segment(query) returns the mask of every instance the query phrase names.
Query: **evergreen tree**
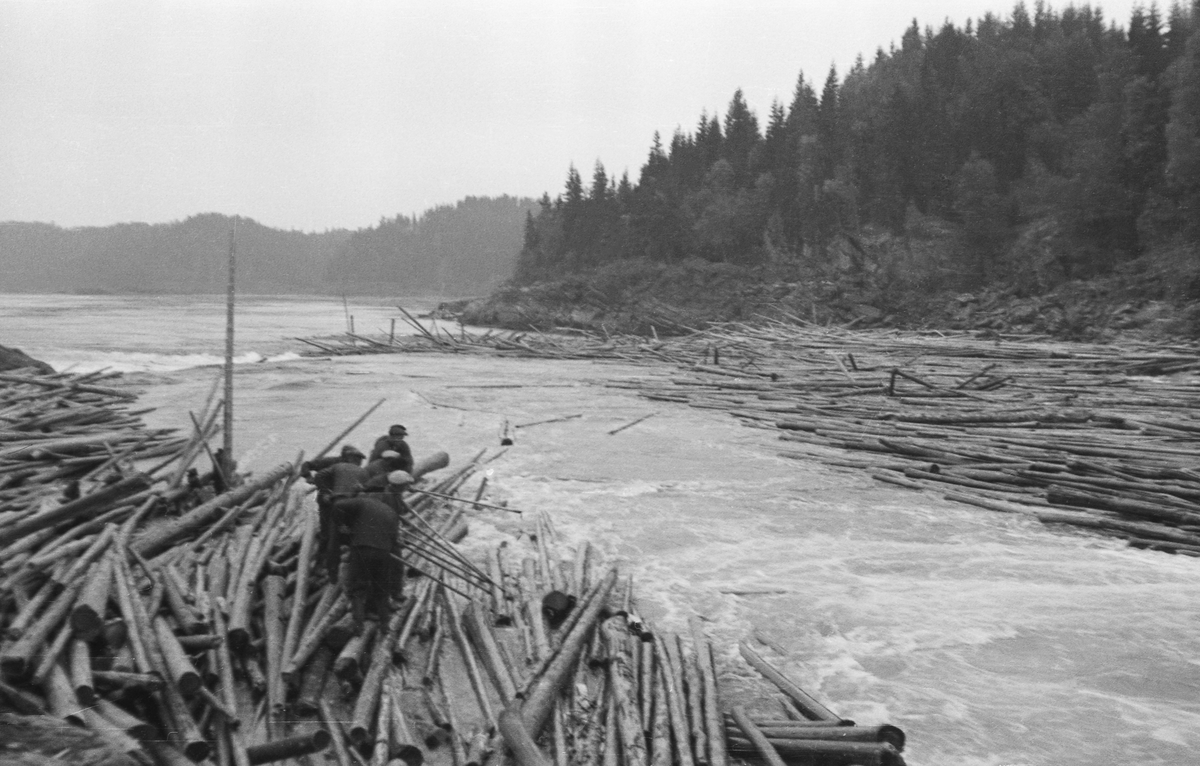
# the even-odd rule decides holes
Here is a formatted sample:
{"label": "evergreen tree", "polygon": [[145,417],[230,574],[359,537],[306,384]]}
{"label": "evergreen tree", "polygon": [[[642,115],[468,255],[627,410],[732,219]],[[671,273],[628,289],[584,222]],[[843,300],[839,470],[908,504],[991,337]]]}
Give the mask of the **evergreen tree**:
{"label": "evergreen tree", "polygon": [[1177,204],[1170,232],[1181,234],[1193,242],[1200,239],[1200,27],[1188,39],[1184,50],[1170,72],[1172,103],[1170,109],[1170,120],[1166,130],[1169,157],[1165,172],[1169,192]]}
{"label": "evergreen tree", "polygon": [[822,163],[822,178],[832,178],[835,168],[840,164],[843,146],[843,136],[841,132],[839,102],[839,81],[835,65],[831,66],[823,88],[817,116],[818,139],[824,152],[824,159]]}
{"label": "evergreen tree", "polygon": [[975,154],[961,168],[955,180],[955,210],[963,225],[965,242],[964,261],[967,278],[976,283],[984,282],[993,275],[996,259],[1002,248],[1006,227],[1003,214],[1004,204],[995,172],[991,163]]}

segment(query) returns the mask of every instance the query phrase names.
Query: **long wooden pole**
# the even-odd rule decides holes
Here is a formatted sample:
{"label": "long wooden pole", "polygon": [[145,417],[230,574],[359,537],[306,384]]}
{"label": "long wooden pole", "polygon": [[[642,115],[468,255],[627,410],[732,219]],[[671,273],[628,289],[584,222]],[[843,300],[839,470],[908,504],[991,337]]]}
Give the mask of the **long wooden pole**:
{"label": "long wooden pole", "polygon": [[349,426],[341,432],[312,459],[316,460],[322,458],[340,442],[344,438],[359,425],[380,406],[387,400],[383,398],[372,406]]}
{"label": "long wooden pole", "polygon": [[234,333],[235,281],[235,242],[236,222],[235,218],[229,237],[227,301],[225,352],[223,443],[224,457],[221,469],[225,477],[231,480],[233,476],[233,367]]}

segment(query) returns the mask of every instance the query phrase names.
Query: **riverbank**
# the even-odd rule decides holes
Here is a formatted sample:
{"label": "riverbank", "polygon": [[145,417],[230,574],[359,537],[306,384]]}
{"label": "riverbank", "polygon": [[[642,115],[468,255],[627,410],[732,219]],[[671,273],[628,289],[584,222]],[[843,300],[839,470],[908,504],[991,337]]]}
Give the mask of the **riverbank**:
{"label": "riverbank", "polygon": [[[910,735],[906,758],[930,766],[988,766],[1049,760],[1073,766],[1113,759],[1172,766],[1188,762],[1200,731],[1196,666],[1180,658],[1197,656],[1196,560],[1139,550],[1090,534],[1054,534],[1034,518],[967,507],[939,497],[878,483],[865,472],[779,456],[791,447],[772,431],[746,427],[722,411],[642,398],[633,386],[678,377],[672,368],[619,360],[513,358],[450,352],[278,360],[236,366],[235,454],[244,470],[263,471],[330,437],[382,397],[386,402],[362,427],[364,435],[382,433],[393,422],[405,423],[416,455],[439,450],[464,457],[500,442],[506,420],[515,443],[488,470],[490,500],[530,511],[547,510],[567,547],[585,541],[636,578],[640,614],[665,630],[687,632],[687,614],[699,614],[714,641],[727,648],[749,635],[770,641],[785,672],[838,713],[862,721],[892,721]],[[85,363],[93,370],[118,363],[128,369],[122,383],[140,394],[150,427],[178,427],[206,396],[219,369],[181,366],[180,353],[220,357],[223,311],[218,301],[66,301],[47,313],[41,297],[24,309],[9,299],[3,312],[8,341],[60,366]],[[248,300],[237,352],[259,351],[269,359],[304,349],[290,335],[338,333],[345,325],[341,301]],[[734,669],[721,677],[732,701],[752,701],[761,691],[757,680]],[[715,658],[722,667],[741,667],[735,650]],[[388,314],[367,325],[387,334]]]}
{"label": "riverbank", "polygon": [[557,280],[519,286],[510,283],[487,297],[443,304],[437,315],[476,325],[497,326],[515,330],[573,328],[599,333],[676,334],[722,322],[767,318],[830,327],[968,331],[982,335],[1040,335],[1061,340],[1105,342],[1121,339],[1193,340],[1200,336],[1200,305],[1169,290],[1170,276],[1155,273],[1149,264],[1143,272],[1084,281],[1064,281],[1044,292],[1032,292],[1012,284],[998,284],[977,290],[938,288],[953,282],[930,273],[922,277],[886,279],[884,274],[856,275],[837,269],[816,271],[778,266],[738,267],[695,260],[672,264],[622,262]]}

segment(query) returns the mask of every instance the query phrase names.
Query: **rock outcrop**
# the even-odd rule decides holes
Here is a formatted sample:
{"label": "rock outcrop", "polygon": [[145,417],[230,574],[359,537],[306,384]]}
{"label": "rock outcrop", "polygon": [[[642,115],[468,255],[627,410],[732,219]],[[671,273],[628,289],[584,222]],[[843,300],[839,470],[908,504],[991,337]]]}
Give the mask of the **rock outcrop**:
{"label": "rock outcrop", "polygon": [[56,371],[48,364],[30,357],[21,350],[0,345],[0,372],[24,368],[32,368],[42,373],[52,374]]}

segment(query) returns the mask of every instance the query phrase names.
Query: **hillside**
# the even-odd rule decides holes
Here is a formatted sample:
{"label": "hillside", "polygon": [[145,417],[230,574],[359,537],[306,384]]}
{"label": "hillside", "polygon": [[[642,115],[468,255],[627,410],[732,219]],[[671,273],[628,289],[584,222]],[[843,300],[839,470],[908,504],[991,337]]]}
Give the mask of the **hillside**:
{"label": "hillside", "polygon": [[916,20],[891,49],[857,60],[844,76],[833,67],[819,89],[801,72],[789,103],[774,102],[762,123],[738,89],[722,115],[702,113],[693,131],[677,129],[668,141],[656,134],[638,178],[613,179],[597,161],[589,184],[575,167],[568,168],[562,194],[542,197],[539,213],[529,219],[514,281],[489,302],[471,305],[467,319],[497,318],[512,326],[622,324],[626,329],[688,325],[778,311],[821,322],[988,329],[1082,337],[1114,331],[1132,321],[1187,336],[1197,333],[1192,307],[1200,298],[1200,5],[1137,7],[1123,29],[1092,6],[1015,5],[1007,18],[989,14],[960,26],[920,27]]}
{"label": "hillside", "polygon": [[471,324],[500,326],[518,330],[568,328],[590,331],[672,335],[726,321],[769,319],[855,328],[886,327],[917,330],[973,331],[981,335],[1039,335],[1072,340],[1104,341],[1130,337],[1183,340],[1200,338],[1200,302],[1191,286],[1200,281],[1197,265],[1178,262],[1178,253],[1132,260],[1111,276],[1040,283],[1037,276],[1047,266],[1037,257],[1054,237],[1052,226],[1044,222],[1031,226],[1007,257],[1025,259],[1025,279],[997,281],[970,291],[956,288],[946,263],[963,244],[962,232],[946,225],[901,237],[879,232],[863,232],[855,247],[846,240],[834,246],[833,261],[815,269],[790,261],[744,267],[693,259],[667,264],[644,259],[619,261],[564,277],[525,284],[511,283],[486,298],[444,305],[442,314]]}
{"label": "hillside", "polygon": [[486,292],[511,275],[520,248],[522,225],[534,202],[505,196],[498,198],[467,198],[456,205],[440,206],[418,216],[384,219],[378,226],[358,231],[338,230],[316,233],[272,229],[247,218],[205,213],[167,224],[124,223],[105,227],[62,228],[51,224],[14,222],[0,223],[0,292],[135,293],[219,293],[225,291],[230,231],[236,229],[237,277],[240,291],[264,294],[389,294],[404,293],[477,294]]}

